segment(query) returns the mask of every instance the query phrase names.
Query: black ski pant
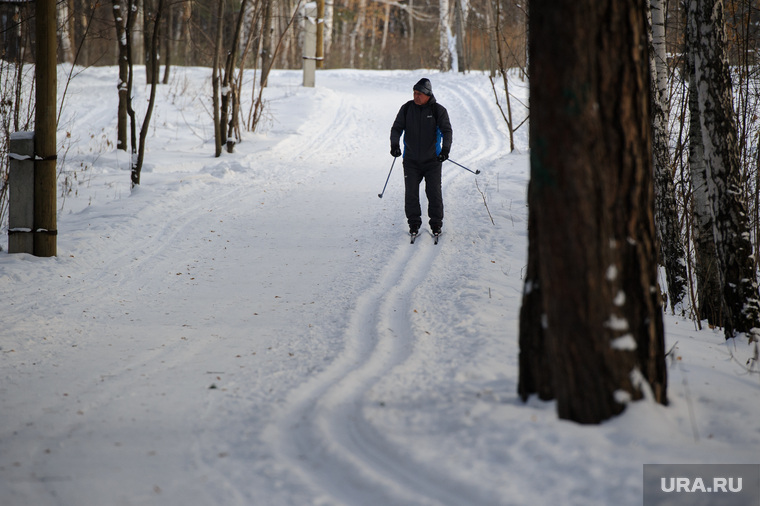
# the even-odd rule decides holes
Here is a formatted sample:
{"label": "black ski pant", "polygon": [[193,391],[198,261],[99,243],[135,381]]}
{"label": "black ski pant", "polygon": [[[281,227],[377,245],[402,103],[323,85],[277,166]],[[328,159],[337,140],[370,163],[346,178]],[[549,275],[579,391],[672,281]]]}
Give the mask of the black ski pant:
{"label": "black ski pant", "polygon": [[422,225],[419,186],[423,179],[425,180],[425,191],[428,202],[428,209],[429,225],[434,229],[440,229],[443,223],[444,209],[442,195],[441,172],[442,163],[435,159],[425,162],[420,162],[403,159],[405,187],[405,211],[408,223],[410,228],[418,228]]}

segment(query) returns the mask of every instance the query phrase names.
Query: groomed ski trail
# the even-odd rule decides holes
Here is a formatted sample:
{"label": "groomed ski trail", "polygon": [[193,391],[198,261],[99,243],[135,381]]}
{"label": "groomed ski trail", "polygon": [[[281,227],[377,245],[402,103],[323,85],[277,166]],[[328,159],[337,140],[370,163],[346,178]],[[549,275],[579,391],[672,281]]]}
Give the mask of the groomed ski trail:
{"label": "groomed ski trail", "polygon": [[[368,400],[373,387],[415,358],[414,351],[422,337],[416,334],[412,323],[413,301],[416,288],[430,277],[440,252],[453,245],[434,244],[432,234],[423,227],[412,246],[400,237],[398,245],[375,282],[358,296],[342,336],[345,347],[342,353],[320,374],[291,394],[283,411],[265,431],[264,439],[271,442],[278,457],[289,462],[289,469],[294,470],[311,489],[319,492],[314,504],[375,505],[467,505],[488,504],[487,497],[467,483],[416,460],[408,450],[393,443],[367,415],[375,405]],[[446,104],[455,123],[455,153],[461,153],[463,162],[489,161],[504,150],[506,143],[485,92],[477,92],[447,76],[441,76],[435,92],[447,97]],[[442,183],[444,191],[456,182],[475,176],[444,161]],[[346,110],[345,96],[341,96],[340,110]],[[327,123],[340,121],[340,116],[333,116]]]}
{"label": "groomed ski trail", "polygon": [[366,417],[363,409],[367,392],[411,356],[416,342],[410,319],[411,301],[415,288],[428,274],[440,249],[430,243],[411,248],[406,244],[400,245],[378,282],[360,296],[344,334],[347,347],[342,356],[324,373],[295,394],[273,437],[279,447],[306,481],[316,488],[324,490],[337,504],[394,504],[403,505],[472,504],[472,496],[452,477],[439,476],[413,462],[402,448],[393,447]]}

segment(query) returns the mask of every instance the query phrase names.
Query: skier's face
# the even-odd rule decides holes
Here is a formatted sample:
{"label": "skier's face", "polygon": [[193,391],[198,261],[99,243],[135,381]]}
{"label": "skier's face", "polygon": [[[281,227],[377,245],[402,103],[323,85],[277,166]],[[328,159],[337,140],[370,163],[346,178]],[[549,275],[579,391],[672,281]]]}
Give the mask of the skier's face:
{"label": "skier's face", "polygon": [[424,105],[429,101],[430,97],[430,96],[424,94],[414,89],[413,93],[414,101],[416,105]]}

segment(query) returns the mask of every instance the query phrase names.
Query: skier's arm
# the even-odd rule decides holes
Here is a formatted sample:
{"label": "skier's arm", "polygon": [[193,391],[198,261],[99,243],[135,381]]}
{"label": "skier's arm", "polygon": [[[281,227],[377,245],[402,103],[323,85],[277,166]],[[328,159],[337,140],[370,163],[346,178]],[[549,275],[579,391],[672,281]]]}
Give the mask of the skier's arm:
{"label": "skier's arm", "polygon": [[405,110],[406,112],[406,104],[401,107],[396,117],[390,132],[390,139],[391,147],[400,146],[400,139],[402,134],[405,129],[406,117]]}

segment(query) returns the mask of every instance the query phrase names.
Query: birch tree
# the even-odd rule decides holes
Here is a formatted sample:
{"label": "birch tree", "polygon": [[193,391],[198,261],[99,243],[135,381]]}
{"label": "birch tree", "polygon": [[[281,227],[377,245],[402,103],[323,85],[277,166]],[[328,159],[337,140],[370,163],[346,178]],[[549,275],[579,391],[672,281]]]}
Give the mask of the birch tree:
{"label": "birch tree", "polygon": [[556,398],[559,417],[585,423],[596,423],[622,412],[629,401],[641,398],[648,389],[658,403],[667,403],[664,341],[661,304],[657,290],[656,241],[653,217],[653,199],[650,106],[646,9],[646,0],[534,0],[530,6],[529,29],[531,178],[529,192],[529,259],[520,318],[519,393],[524,400],[534,393],[545,399]]}
{"label": "birch tree", "polygon": [[690,0],[688,12],[689,29],[692,34],[690,52],[693,59],[693,78],[695,83],[705,165],[707,189],[719,269],[719,276],[723,301],[723,321],[725,338],[734,337],[736,332],[745,332],[754,340],[760,333],[760,306],[746,205],[742,198],[737,132],[733,109],[732,83],[726,52],[726,32],[723,0]]}
{"label": "birch tree", "polygon": [[261,66],[260,87],[267,87],[268,76],[271,68],[272,55],[273,51],[272,44],[273,39],[272,34],[274,29],[272,25],[272,4],[274,0],[263,0],[264,3],[263,8],[262,32],[261,53]]}
{"label": "birch tree", "polygon": [[360,38],[360,46],[363,50],[364,38],[359,36],[363,33],[363,27],[366,15],[367,5],[367,0],[359,0],[358,14],[356,22],[350,36],[349,59],[349,68],[355,68],[356,42],[357,37],[361,37]]}
{"label": "birch tree", "polygon": [[706,319],[710,325],[717,326],[722,325],[722,301],[717,254],[713,229],[713,222],[707,182],[707,167],[705,162],[700,117],[697,84],[695,73],[694,55],[691,49],[695,47],[697,35],[694,31],[697,23],[686,23],[687,68],[689,83],[688,103],[689,113],[688,138],[688,161],[691,186],[691,209],[693,220],[692,232],[693,236],[697,300],[697,314],[699,319]]}
{"label": "birch tree", "polygon": [[443,72],[449,71],[451,68],[451,52],[449,46],[449,42],[451,35],[450,21],[449,10],[450,12],[449,0],[439,0],[439,70]]}
{"label": "birch tree", "polygon": [[[710,325],[717,326],[722,325],[722,301],[717,254],[713,230],[713,222],[707,184],[706,162],[705,164],[696,85],[696,80],[692,76],[689,83],[689,107],[690,111],[688,160],[691,184],[691,211],[693,215],[693,229],[696,283],[697,287],[697,312],[699,320],[706,319]],[[692,61],[689,67],[693,67]]]}
{"label": "birch tree", "polygon": [[651,0],[651,41],[650,60],[652,91],[653,152],[655,199],[655,220],[661,261],[665,268],[670,306],[674,310],[684,297],[687,283],[686,264],[680,224],[678,219],[675,190],[671,171],[669,142],[668,69],[665,34],[664,0]]}
{"label": "birch tree", "polygon": [[457,61],[457,71],[464,73],[468,70],[469,65],[465,43],[466,37],[466,29],[470,6],[468,0],[454,0],[455,6],[456,45]]}
{"label": "birch tree", "polygon": [[72,42],[71,29],[70,31],[71,17],[69,11],[69,6],[67,1],[57,2],[56,6],[58,22],[58,37],[60,41],[60,50],[64,61],[68,63],[74,63],[74,52]]}

